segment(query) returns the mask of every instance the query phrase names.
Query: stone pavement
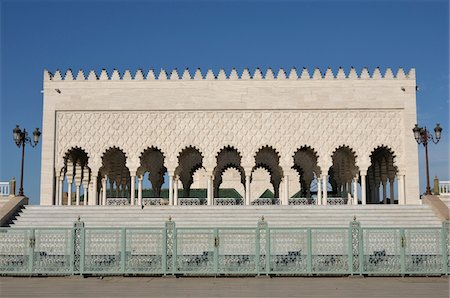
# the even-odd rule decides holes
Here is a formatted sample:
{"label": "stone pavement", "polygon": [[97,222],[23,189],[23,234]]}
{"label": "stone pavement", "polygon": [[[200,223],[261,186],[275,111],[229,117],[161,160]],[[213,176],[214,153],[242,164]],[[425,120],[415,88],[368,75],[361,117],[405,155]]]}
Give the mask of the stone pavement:
{"label": "stone pavement", "polygon": [[15,297],[93,297],[97,298],[110,297],[328,297],[342,297],[349,298],[353,297],[414,298],[449,298],[449,277],[444,277],[379,277],[359,278],[337,277],[305,277],[245,278],[200,278],[192,277],[172,278],[150,277],[92,277],[86,278],[76,277],[0,277],[0,298]]}

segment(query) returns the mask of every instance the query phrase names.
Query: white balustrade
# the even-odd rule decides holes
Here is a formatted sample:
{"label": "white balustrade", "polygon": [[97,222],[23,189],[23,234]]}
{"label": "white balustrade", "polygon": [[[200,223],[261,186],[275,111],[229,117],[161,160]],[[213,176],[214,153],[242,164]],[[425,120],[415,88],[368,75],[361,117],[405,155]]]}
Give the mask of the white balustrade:
{"label": "white balustrade", "polygon": [[3,196],[9,196],[10,194],[10,186],[9,182],[0,182],[0,197]]}
{"label": "white balustrade", "polygon": [[450,195],[450,181],[439,181],[439,191],[440,195]]}

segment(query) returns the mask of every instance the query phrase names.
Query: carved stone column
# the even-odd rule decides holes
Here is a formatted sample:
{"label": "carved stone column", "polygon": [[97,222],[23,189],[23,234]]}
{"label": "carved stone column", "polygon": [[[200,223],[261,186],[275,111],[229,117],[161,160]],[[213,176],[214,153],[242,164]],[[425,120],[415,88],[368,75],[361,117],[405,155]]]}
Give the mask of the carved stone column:
{"label": "carved stone column", "polygon": [[213,195],[213,191],[212,186],[213,185],[212,178],[212,174],[208,173],[207,176],[207,205],[214,205]]}
{"label": "carved stone column", "polygon": [[354,205],[358,205],[358,176],[355,176],[353,180],[353,203]]}
{"label": "carved stone column", "polygon": [[322,205],[322,180],[321,182],[322,177],[318,177],[317,180],[317,194],[316,205]]}
{"label": "carved stone column", "polygon": [[138,205],[141,206],[142,206],[142,186],[143,176],[141,175],[139,176],[138,177]]}
{"label": "carved stone column", "polygon": [[137,176],[133,175],[129,177],[131,178],[130,192],[130,205],[133,206],[135,205],[135,183],[136,185],[135,178]]}
{"label": "carved stone column", "polygon": [[63,188],[64,176],[62,175],[60,176],[59,177],[59,182],[58,180],[59,186],[59,190],[58,188],[59,193],[57,194],[58,198],[58,205],[63,205]]}
{"label": "carved stone column", "polygon": [[328,175],[322,175],[322,181],[323,195],[322,199],[323,201],[323,205],[327,205],[328,204],[327,201],[327,189],[328,179]]}
{"label": "carved stone column", "polygon": [[97,176],[91,176],[91,182],[89,183],[92,183],[92,192],[93,193],[89,194],[88,205],[97,205],[98,199],[97,181]]}
{"label": "carved stone column", "polygon": [[404,205],[406,204],[405,199],[405,176],[402,174],[400,174],[396,177],[398,177],[398,202],[400,205]]}
{"label": "carved stone column", "polygon": [[250,185],[250,175],[246,174],[245,181],[245,205],[250,205],[251,198]]}
{"label": "carved stone column", "polygon": [[174,177],[174,205],[178,205],[178,195],[179,181],[179,177],[178,175]]}
{"label": "carved stone column", "polygon": [[84,179],[82,183],[83,187],[83,193],[84,197],[83,204],[84,205],[86,206],[88,202],[88,194],[89,196],[88,187],[89,184],[87,179],[88,178]]}
{"label": "carved stone column", "polygon": [[102,205],[105,206],[106,204],[107,197],[106,188],[107,175],[104,176],[106,177],[102,178]]}
{"label": "carved stone column", "polygon": [[366,175],[367,171],[362,171],[360,172],[361,180],[361,197],[362,205],[366,205],[367,201],[366,192]]}
{"label": "carved stone column", "polygon": [[174,174],[169,172],[169,205],[174,205],[173,198],[173,180]]}
{"label": "carved stone column", "polygon": [[394,190],[394,179],[390,179],[389,181],[390,185],[390,204],[394,204],[395,202],[395,200],[394,195],[395,197]]}

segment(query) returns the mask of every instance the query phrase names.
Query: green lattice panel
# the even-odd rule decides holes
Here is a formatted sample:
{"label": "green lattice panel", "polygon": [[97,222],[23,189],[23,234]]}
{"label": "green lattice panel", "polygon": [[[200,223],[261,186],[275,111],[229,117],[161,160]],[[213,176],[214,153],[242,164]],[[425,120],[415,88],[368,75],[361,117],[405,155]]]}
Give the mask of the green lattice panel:
{"label": "green lattice panel", "polygon": [[125,271],[131,273],[163,273],[163,268],[162,260],[163,258],[163,239],[164,229],[126,229],[126,260]]}
{"label": "green lattice panel", "polygon": [[307,259],[309,251],[308,246],[308,233],[307,229],[276,229],[272,228],[270,231],[270,265],[272,273],[289,273],[296,274],[307,273],[308,269]]}
{"label": "green lattice panel", "polygon": [[5,228],[0,230],[0,273],[15,273],[17,274],[29,272],[30,268],[30,245],[29,243],[31,235],[31,230],[23,229],[13,229]]}
{"label": "green lattice panel", "polygon": [[250,273],[255,274],[257,270],[256,263],[256,233],[255,229],[218,229],[218,235],[219,239],[218,246],[218,273],[236,273],[241,274]]}
{"label": "green lattice panel", "polygon": [[63,274],[71,272],[72,248],[72,229],[35,229],[35,243],[33,253],[34,253],[33,260],[34,261],[33,268],[33,272],[39,273],[56,274]]}
{"label": "green lattice panel", "polygon": [[214,229],[184,229],[176,228],[176,272],[181,273],[215,274],[216,270],[215,263],[215,234]]}
{"label": "green lattice panel", "polygon": [[122,236],[122,229],[115,229],[85,228],[85,237],[84,241],[85,247],[85,252],[84,273],[116,273],[121,271],[121,258]]}
{"label": "green lattice panel", "polygon": [[377,273],[381,274],[385,273],[390,274],[397,274],[401,273],[401,233],[400,229],[363,229],[363,271],[366,273]]}
{"label": "green lattice panel", "polygon": [[442,229],[405,229],[405,236],[406,240],[405,251],[405,269],[407,273],[439,273],[443,272],[444,267],[442,255],[442,250],[441,235]]}
{"label": "green lattice panel", "polygon": [[349,253],[351,253],[351,249],[349,249],[349,237],[348,229],[339,229],[311,229],[312,253],[312,273],[327,273],[344,274],[349,272]]}

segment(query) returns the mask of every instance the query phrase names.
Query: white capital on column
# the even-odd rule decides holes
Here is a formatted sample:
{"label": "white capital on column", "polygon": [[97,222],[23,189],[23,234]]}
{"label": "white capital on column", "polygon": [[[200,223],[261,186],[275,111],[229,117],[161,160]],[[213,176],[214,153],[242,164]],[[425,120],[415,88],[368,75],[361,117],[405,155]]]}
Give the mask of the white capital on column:
{"label": "white capital on column", "polygon": [[130,200],[130,204],[131,206],[135,205],[135,182],[136,184],[135,179],[136,181],[135,176],[136,175],[133,175],[129,178],[131,178]]}
{"label": "white capital on column", "polygon": [[328,175],[324,175],[322,176],[322,180],[323,186],[322,184],[323,192],[323,205],[327,205],[328,204],[327,201],[327,189],[328,179]]}
{"label": "white capital on column", "polygon": [[141,206],[142,206],[142,186],[143,176],[138,176],[138,205]]}
{"label": "white capital on column", "polygon": [[361,199],[362,205],[366,205],[366,174],[364,173],[365,174],[361,174]]}
{"label": "white capital on column", "polygon": [[250,175],[246,175],[245,182],[245,205],[250,205],[251,198],[250,185]]}

